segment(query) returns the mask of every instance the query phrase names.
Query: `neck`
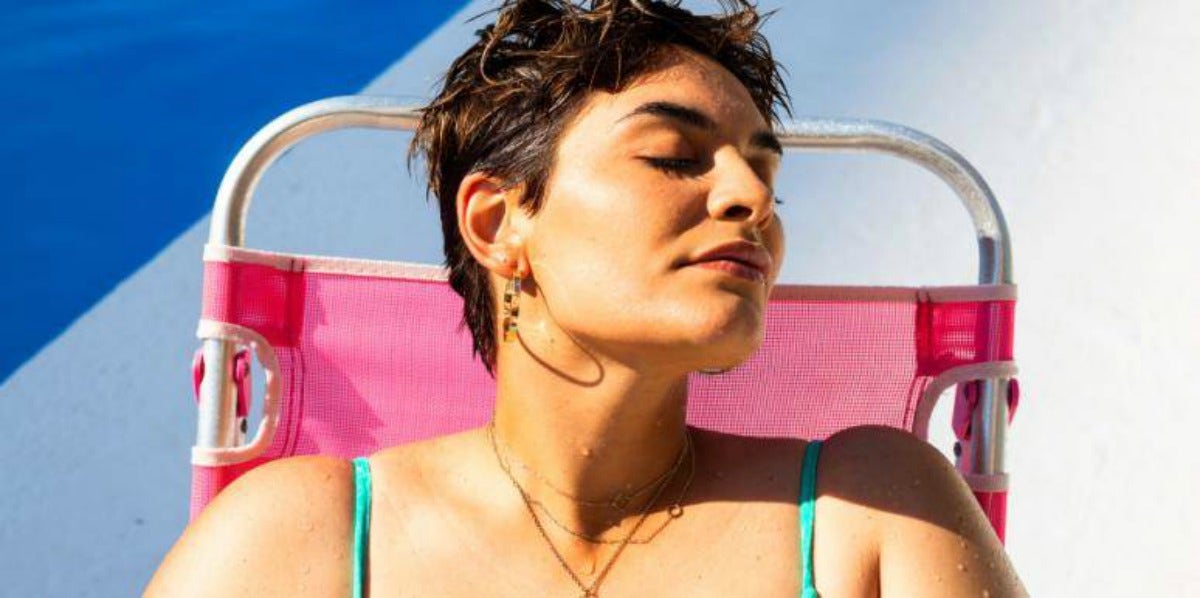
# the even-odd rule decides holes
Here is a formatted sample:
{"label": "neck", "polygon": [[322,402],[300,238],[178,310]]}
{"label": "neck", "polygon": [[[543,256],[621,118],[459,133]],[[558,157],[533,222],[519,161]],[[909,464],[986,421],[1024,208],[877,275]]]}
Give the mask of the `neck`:
{"label": "neck", "polygon": [[[497,377],[498,383],[494,430],[500,452],[512,463],[511,472],[533,498],[543,503],[563,524],[595,536],[612,527],[615,513],[611,509],[585,505],[560,495],[558,491],[584,501],[606,501],[654,482],[677,463],[685,442],[686,373],[657,376],[619,364],[591,358],[553,368],[518,349],[498,360]],[[654,492],[653,488],[631,500],[625,518],[636,518],[642,506]],[[588,369],[600,372],[584,383],[569,375]]]}

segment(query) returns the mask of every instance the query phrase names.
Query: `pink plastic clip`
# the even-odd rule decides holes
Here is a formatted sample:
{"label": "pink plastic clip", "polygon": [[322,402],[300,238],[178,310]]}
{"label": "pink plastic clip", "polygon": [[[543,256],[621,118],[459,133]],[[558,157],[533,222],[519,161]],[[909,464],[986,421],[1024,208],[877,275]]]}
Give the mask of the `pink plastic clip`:
{"label": "pink plastic clip", "polygon": [[[249,409],[251,379],[250,372],[250,362],[249,352],[245,349],[241,349],[235,354],[233,366],[233,376],[237,389],[236,415],[240,418],[248,417]],[[192,364],[194,399],[198,403],[200,399],[200,390],[205,371],[205,364],[203,354],[203,349],[197,349],[194,355]]]}
{"label": "pink plastic clip", "polygon": [[[958,385],[952,417],[952,427],[958,439],[964,441],[969,440],[971,436],[971,416],[978,402],[978,395],[979,381]],[[1019,385],[1016,378],[1008,380],[1008,423],[1011,424],[1019,403]]]}

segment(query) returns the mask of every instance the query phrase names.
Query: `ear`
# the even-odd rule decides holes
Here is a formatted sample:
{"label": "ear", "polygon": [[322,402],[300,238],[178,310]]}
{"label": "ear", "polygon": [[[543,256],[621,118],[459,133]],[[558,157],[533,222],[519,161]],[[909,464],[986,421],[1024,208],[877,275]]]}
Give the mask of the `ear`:
{"label": "ear", "polygon": [[502,278],[511,278],[518,273],[523,277],[527,277],[529,273],[528,261],[524,254],[523,230],[528,219],[518,204],[523,190],[520,186],[506,186],[502,180],[486,173],[474,172],[464,177],[459,187],[456,202],[459,232],[467,248],[479,263]]}

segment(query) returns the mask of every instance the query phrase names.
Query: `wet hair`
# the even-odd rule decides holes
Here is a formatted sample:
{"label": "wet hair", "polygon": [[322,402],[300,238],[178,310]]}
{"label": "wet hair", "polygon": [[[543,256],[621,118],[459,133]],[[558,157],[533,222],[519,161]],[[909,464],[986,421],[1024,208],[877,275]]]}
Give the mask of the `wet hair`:
{"label": "wet hair", "polygon": [[746,87],[756,107],[768,122],[779,123],[778,109],[791,114],[786,88],[768,43],[758,30],[765,18],[749,0],[721,0],[722,14],[700,16],[679,7],[677,1],[637,0],[592,0],[580,4],[571,0],[505,0],[495,11],[495,22],[476,32],[477,39],[449,68],[433,101],[424,110],[409,151],[409,161],[423,156],[427,170],[428,189],[439,201],[449,285],[465,300],[462,325],[471,329],[475,353],[494,377],[496,343],[495,306],[487,269],[475,260],[459,234],[456,201],[459,186],[466,175],[481,171],[502,180],[505,187],[524,186],[519,205],[532,215],[541,208],[559,138],[592,91],[619,92],[634,79],[657,68],[670,49],[682,48],[720,63]]}

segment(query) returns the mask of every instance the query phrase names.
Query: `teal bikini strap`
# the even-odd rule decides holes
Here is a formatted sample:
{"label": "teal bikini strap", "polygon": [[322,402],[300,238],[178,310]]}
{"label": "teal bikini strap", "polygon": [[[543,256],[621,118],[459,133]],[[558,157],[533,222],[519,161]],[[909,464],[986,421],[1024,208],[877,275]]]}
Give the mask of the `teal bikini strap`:
{"label": "teal bikini strap", "polygon": [[363,587],[367,562],[368,544],[368,535],[370,527],[371,493],[371,473],[367,457],[359,457],[354,459],[355,502],[352,567],[352,598],[359,598],[363,597]]}
{"label": "teal bikini strap", "polygon": [[813,440],[807,445],[804,456],[801,479],[800,502],[800,544],[803,569],[801,598],[819,598],[815,587],[813,569],[813,533],[815,514],[816,484],[816,472],[821,441]]}

